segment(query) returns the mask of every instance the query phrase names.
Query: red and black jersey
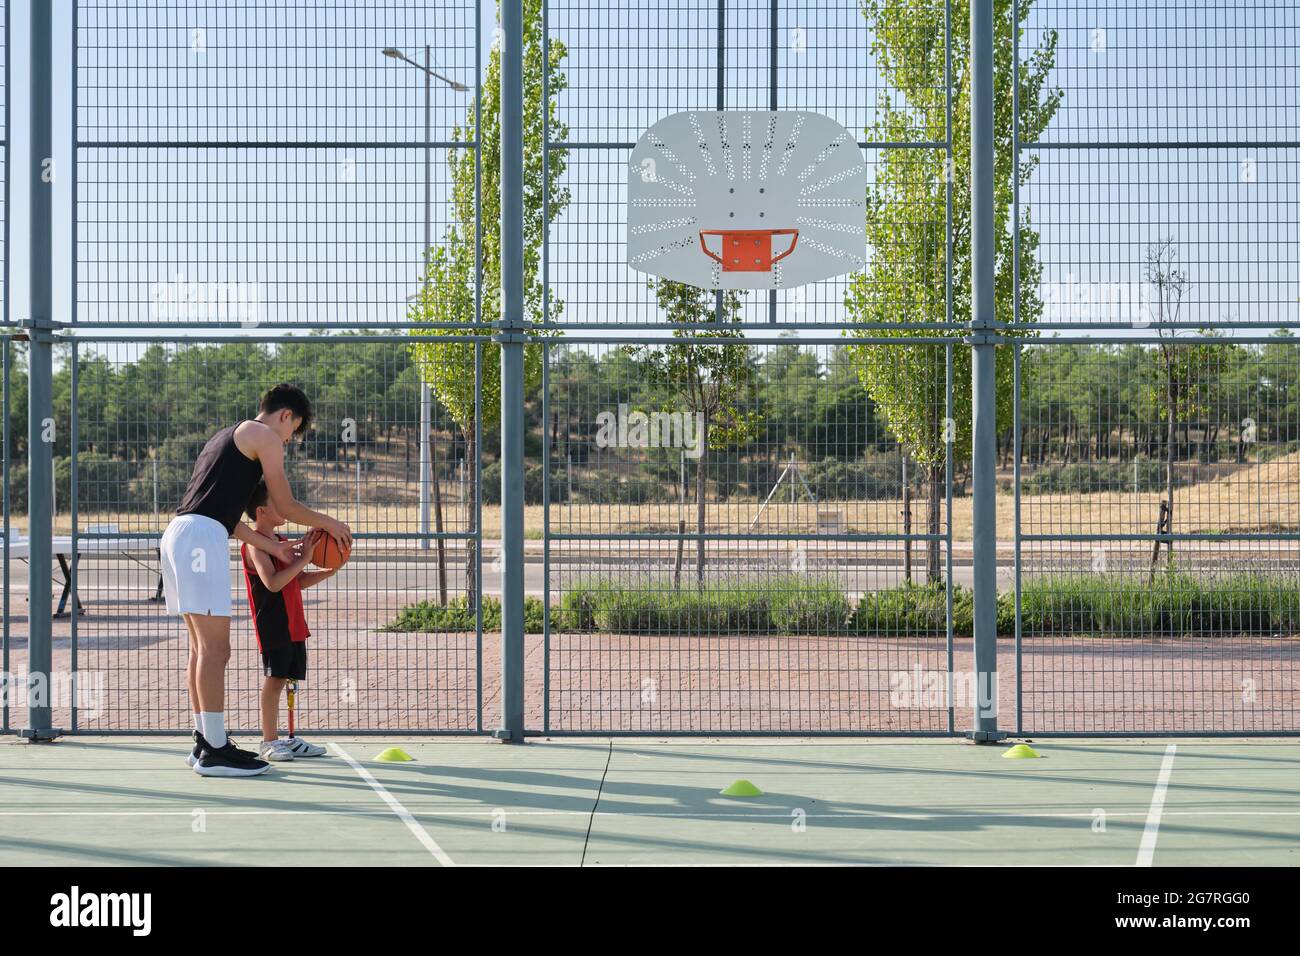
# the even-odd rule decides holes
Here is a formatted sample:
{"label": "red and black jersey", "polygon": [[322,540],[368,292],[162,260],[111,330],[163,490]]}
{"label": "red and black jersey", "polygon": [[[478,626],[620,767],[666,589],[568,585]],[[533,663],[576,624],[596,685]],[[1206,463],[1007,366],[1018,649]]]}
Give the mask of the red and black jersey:
{"label": "red and black jersey", "polygon": [[[248,543],[242,543],[240,549],[248,595],[259,649],[264,653],[270,648],[282,646],[287,643],[305,641],[310,635],[304,613],[300,585],[295,577],[277,593],[270,591],[263,582],[248,557]],[[274,555],[269,555],[277,572],[284,567]],[[287,539],[277,533],[275,537],[282,541]]]}

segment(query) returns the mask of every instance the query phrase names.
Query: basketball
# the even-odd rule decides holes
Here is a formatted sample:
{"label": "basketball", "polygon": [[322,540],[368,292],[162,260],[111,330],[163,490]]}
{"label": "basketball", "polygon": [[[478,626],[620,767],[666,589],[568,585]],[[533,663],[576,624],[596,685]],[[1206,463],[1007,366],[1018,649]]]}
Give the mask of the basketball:
{"label": "basketball", "polygon": [[349,559],[351,550],[341,550],[335,539],[325,533],[315,546],[312,557],[312,563],[318,567],[331,570],[341,568]]}

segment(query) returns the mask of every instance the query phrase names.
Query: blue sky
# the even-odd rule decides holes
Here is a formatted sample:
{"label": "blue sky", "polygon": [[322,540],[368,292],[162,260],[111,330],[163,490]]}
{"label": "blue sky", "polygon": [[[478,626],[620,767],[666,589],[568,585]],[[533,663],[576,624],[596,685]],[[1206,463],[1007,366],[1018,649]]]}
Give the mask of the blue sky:
{"label": "blue sky", "polygon": [[[389,44],[416,55],[430,42],[437,70],[472,87],[476,45],[487,62],[496,4],[483,2],[475,35],[475,2],[370,4],[343,0],[288,6],[263,0],[235,4],[81,0],[79,134],[83,142],[152,144],[218,141],[343,143],[337,147],[228,149],[104,146],[81,150],[79,316],[114,320],[158,315],[157,295],[177,282],[217,284],[254,296],[261,326],[285,326],[309,316],[334,323],[394,321],[414,285],[421,246],[423,156],[412,144],[423,139],[422,74],[379,54]],[[1191,283],[1185,317],[1190,321],[1241,320],[1300,325],[1300,118],[1300,10],[1280,4],[1188,0],[1178,3],[1039,1],[1028,24],[1031,38],[1054,26],[1060,36],[1054,83],[1067,94],[1046,143],[1217,143],[1217,147],[1048,149],[1023,197],[1039,230],[1047,289],[1095,297],[1138,285],[1141,249],[1155,237],[1174,236]],[[675,110],[716,107],[716,3],[711,0],[631,0],[579,3],[555,0],[550,31],[570,48],[561,112],[573,142],[615,143],[612,148],[573,150],[566,184],[574,199],[552,233],[552,286],[572,320],[615,322],[656,318],[639,275],[626,268],[622,247],[626,149],[655,120]],[[870,55],[866,24],[853,1],[782,3],[777,35],[780,108],[823,111],[860,134],[883,83]],[[56,316],[70,315],[72,0],[55,0]],[[27,0],[13,0],[11,31],[11,317],[26,311]],[[726,36],[727,108],[768,108],[768,3],[731,1]],[[472,97],[434,85],[433,138],[447,139]],[[831,281],[806,290],[808,321],[838,316],[842,285]],[[435,240],[447,221],[445,152],[433,160]]]}

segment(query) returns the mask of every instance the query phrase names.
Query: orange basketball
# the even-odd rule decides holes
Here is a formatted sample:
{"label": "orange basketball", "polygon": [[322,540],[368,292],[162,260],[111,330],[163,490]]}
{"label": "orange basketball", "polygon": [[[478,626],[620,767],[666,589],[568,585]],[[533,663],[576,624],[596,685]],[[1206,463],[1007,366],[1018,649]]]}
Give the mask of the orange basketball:
{"label": "orange basketball", "polygon": [[351,550],[341,550],[335,539],[325,533],[315,546],[312,557],[312,563],[321,568],[328,569],[340,569],[349,559]]}

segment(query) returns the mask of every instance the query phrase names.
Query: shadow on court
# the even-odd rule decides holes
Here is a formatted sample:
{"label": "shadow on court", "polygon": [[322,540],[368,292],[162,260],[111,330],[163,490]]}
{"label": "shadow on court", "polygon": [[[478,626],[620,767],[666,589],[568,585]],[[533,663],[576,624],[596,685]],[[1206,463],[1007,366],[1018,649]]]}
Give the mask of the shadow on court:
{"label": "shadow on court", "polygon": [[[1086,864],[1131,866],[1140,861],[1188,865],[1289,864],[1300,854],[1300,745],[1286,742],[1203,740],[1160,740],[1038,741],[1039,760],[1003,760],[1001,748],[940,741],[545,740],[514,748],[477,739],[333,739],[330,756],[274,766],[268,774],[253,779],[204,779],[186,768],[187,741],[180,738],[86,738],[34,746],[7,739],[0,747],[0,865],[281,865],[288,854],[299,863],[355,865],[524,864],[574,865],[809,864]],[[755,782],[763,796],[735,800],[718,792],[741,777]],[[371,759],[387,746],[403,747],[415,760],[389,764]],[[1163,761],[1173,761],[1162,801],[1153,800]]]}

